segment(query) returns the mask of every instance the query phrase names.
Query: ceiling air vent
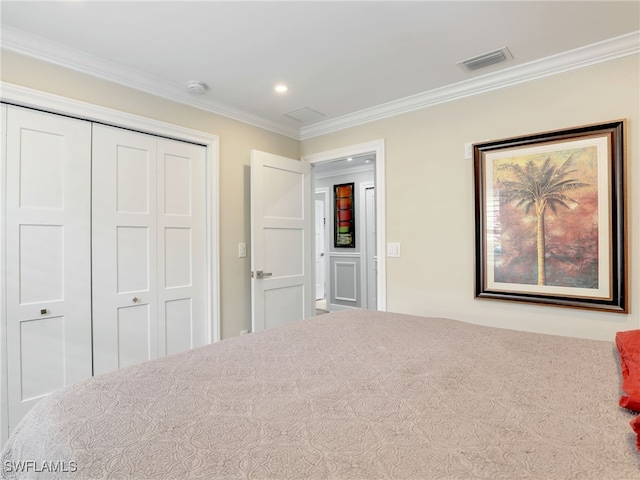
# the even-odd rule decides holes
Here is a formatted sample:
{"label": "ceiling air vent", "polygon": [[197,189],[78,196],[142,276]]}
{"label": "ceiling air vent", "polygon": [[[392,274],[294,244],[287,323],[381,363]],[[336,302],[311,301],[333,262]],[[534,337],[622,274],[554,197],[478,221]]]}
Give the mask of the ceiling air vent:
{"label": "ceiling air vent", "polygon": [[319,112],[314,110],[307,107],[304,107],[299,109],[283,114],[285,116],[295,120],[299,122],[307,122],[312,120],[316,120],[325,116],[325,115]]}
{"label": "ceiling air vent", "polygon": [[506,46],[501,48],[475,57],[473,57],[456,63],[467,71],[473,71],[508,60],[509,59],[513,58]]}

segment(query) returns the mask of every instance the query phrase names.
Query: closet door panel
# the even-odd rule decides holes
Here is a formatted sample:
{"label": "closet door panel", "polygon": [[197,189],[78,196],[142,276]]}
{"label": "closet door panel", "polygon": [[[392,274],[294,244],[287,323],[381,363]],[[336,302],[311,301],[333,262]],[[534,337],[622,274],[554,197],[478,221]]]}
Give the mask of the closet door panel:
{"label": "closet door panel", "polygon": [[42,397],[62,387],[91,375],[91,340],[90,213],[91,126],[88,122],[16,107],[7,107],[6,177],[6,248],[7,356],[9,428],[13,428],[21,417]]}
{"label": "closet door panel", "polygon": [[152,136],[94,124],[93,139],[93,170],[92,193],[93,203],[92,238],[94,358],[94,375],[158,357],[157,280],[156,138]]}
{"label": "closet door panel", "polygon": [[158,147],[158,302],[160,329],[160,351],[169,354],[180,352],[208,343],[209,336],[206,306],[206,219],[206,160],[204,147],[182,142],[159,139]]}
{"label": "closet door panel", "polygon": [[165,321],[165,346],[167,355],[179,353],[188,349],[193,345],[194,328],[193,307],[191,298],[180,299],[165,301],[164,305],[165,309],[164,313]]}
{"label": "closet door panel", "polygon": [[[58,302],[64,298],[64,261],[65,225],[23,225],[19,225],[18,234],[19,253],[18,264],[19,280],[18,291],[19,305]],[[61,223],[64,219],[58,219]]]}
{"label": "closet door panel", "polygon": [[118,367],[121,368],[143,362],[155,357],[154,353],[151,347],[151,341],[155,337],[149,334],[152,327],[150,312],[152,304],[148,303],[143,305],[130,306],[117,308],[117,324],[118,336],[117,340],[118,354]]}
{"label": "closet door panel", "polygon": [[122,294],[149,292],[150,288],[151,275],[150,268],[151,238],[154,236],[149,227],[139,226],[116,226],[116,244],[115,249],[116,259],[117,293]]}

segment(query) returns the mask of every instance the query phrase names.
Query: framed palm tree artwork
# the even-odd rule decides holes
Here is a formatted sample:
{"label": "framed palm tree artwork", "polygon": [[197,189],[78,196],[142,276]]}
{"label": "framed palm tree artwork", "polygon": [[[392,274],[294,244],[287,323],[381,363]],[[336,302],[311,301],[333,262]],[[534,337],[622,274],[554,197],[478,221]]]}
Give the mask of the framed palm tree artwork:
{"label": "framed palm tree artwork", "polygon": [[609,122],[473,144],[475,190],[475,297],[479,299],[505,300],[624,313],[628,311],[627,284],[627,258],[625,208],[625,121],[619,120]]}

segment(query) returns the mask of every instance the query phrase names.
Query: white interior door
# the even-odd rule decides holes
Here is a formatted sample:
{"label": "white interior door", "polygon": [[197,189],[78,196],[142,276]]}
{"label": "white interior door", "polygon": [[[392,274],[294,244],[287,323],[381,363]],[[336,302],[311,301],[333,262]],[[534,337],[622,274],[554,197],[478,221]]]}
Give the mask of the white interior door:
{"label": "white interior door", "polygon": [[324,213],[325,209],[324,201],[315,199],[315,235],[316,287],[316,300],[320,300],[325,298],[325,251],[325,234],[326,222]]}
{"label": "white interior door", "polygon": [[252,332],[312,316],[314,309],[314,295],[312,271],[313,232],[311,203],[312,197],[310,167],[308,163],[259,151],[252,149],[251,160],[252,308]]}
{"label": "white interior door", "polygon": [[21,417],[41,398],[58,389],[91,375],[90,181],[91,169],[91,125],[85,121],[9,106],[7,113],[6,176],[6,316],[9,429],[13,429]]}
{"label": "white interior door", "polygon": [[101,125],[95,125],[93,135],[93,220],[92,229],[94,374],[103,373],[158,357],[157,273],[156,150],[156,137]]}

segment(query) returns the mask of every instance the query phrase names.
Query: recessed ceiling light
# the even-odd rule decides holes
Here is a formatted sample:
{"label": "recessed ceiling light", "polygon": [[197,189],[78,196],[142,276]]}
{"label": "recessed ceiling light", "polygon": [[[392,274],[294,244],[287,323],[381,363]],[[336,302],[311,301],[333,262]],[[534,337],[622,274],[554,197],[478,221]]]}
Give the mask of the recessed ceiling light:
{"label": "recessed ceiling light", "polygon": [[286,93],[288,90],[288,86],[283,84],[279,84],[274,87],[274,88],[277,93]]}
{"label": "recessed ceiling light", "polygon": [[347,159],[348,163],[349,162],[353,161],[353,159],[354,158],[350,157],[348,158]]}

